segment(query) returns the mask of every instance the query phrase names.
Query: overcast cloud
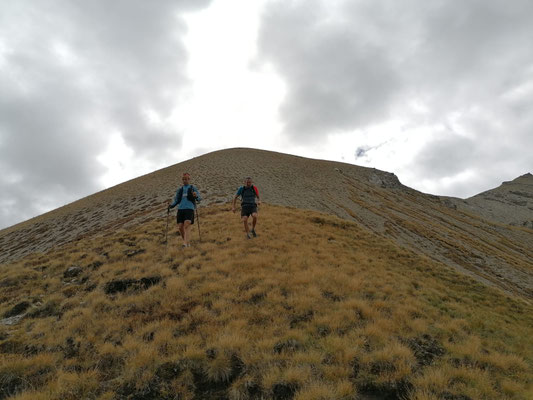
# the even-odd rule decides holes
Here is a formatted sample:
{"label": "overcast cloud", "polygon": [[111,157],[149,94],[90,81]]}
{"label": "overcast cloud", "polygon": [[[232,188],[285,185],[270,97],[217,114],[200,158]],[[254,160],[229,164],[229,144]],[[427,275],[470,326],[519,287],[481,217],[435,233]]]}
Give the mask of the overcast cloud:
{"label": "overcast cloud", "polygon": [[165,153],[181,145],[181,134],[159,122],[169,115],[182,88],[188,83],[184,72],[188,56],[180,39],[186,31],[180,13],[208,6],[209,1],[190,0],[186,1],[158,0],[156,7],[153,2],[122,0],[75,0],[19,0],[2,2],[0,6],[0,167],[2,171],[0,179],[0,228],[102,189],[99,179],[106,170],[96,157],[104,151],[111,135],[119,135],[139,159],[165,159]]}
{"label": "overcast cloud", "polygon": [[[402,142],[408,141],[410,130],[425,128],[425,137],[416,139],[423,145],[401,148],[407,159],[403,166],[394,171],[406,183],[426,181],[426,187],[457,195],[470,195],[527,172],[533,170],[533,158],[530,153],[533,143],[531,110],[533,106],[533,23],[533,2],[525,0],[499,1],[474,0],[460,1],[385,0],[379,1],[284,1],[271,1],[265,10],[259,38],[260,60],[273,66],[286,82],[287,94],[280,108],[285,133],[295,142],[322,142],[327,133],[352,132],[368,129],[387,120],[400,120],[404,123]],[[367,165],[377,167],[378,152],[387,151],[386,147],[360,143],[354,149],[355,159],[364,155]],[[391,141],[390,146],[401,146],[400,142]],[[391,132],[390,137],[398,136],[401,132]]]}
{"label": "overcast cloud", "polygon": [[0,229],[104,188],[102,182],[119,183],[117,179],[151,171],[205,151],[228,147],[249,146],[370,166],[396,173],[403,183],[425,192],[468,197],[533,170],[533,113],[533,2],[526,0],[404,0],[259,0],[253,4],[247,0],[159,0],[153,3],[141,0],[19,0],[0,3]]}

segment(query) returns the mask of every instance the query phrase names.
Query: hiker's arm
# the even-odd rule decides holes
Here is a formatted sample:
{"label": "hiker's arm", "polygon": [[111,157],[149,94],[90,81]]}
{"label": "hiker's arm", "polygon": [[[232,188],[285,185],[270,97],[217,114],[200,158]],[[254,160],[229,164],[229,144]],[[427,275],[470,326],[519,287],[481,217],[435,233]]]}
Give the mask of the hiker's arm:
{"label": "hiker's arm", "polygon": [[258,189],[256,189],[258,188],[254,186],[255,193],[257,198],[257,205],[261,205],[261,200]]}
{"label": "hiker's arm", "polygon": [[178,190],[175,195],[174,198],[173,202],[168,206],[168,209],[172,209],[173,208],[177,205],[178,195],[179,190]]}
{"label": "hiker's arm", "polygon": [[237,198],[242,194],[243,186],[239,187],[235,195],[234,196],[232,208],[232,211],[235,212],[235,207]]}

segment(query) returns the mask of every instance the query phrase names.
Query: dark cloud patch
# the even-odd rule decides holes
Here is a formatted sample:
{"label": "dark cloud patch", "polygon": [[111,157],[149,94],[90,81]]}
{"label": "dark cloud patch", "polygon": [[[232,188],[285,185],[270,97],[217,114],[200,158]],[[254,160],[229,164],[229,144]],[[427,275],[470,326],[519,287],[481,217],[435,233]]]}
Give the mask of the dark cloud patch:
{"label": "dark cloud patch", "polygon": [[361,146],[357,148],[355,152],[355,158],[357,159],[365,156],[368,151],[370,148],[367,146]]}
{"label": "dark cloud patch", "polygon": [[206,7],[210,1],[180,1],[162,0],[154,4],[143,1],[38,1],[21,0],[0,3],[0,163],[4,175],[2,179],[0,228],[100,189],[99,179],[105,171],[96,159],[105,149],[110,135],[119,132],[138,158],[156,162],[165,159],[171,151],[181,146],[181,135],[162,123],[170,114],[178,95],[188,83],[185,73],[187,54],[181,39],[186,30],[181,13]]}
{"label": "dark cloud patch", "polygon": [[290,7],[277,3],[267,7],[260,32],[259,46],[262,60],[273,63],[288,85],[287,96],[279,110],[285,125],[285,130],[293,139],[298,140],[302,138],[317,140],[326,133],[348,130],[356,126],[365,125],[387,117],[390,105],[399,89],[400,83],[394,69],[394,62],[382,47],[361,37],[357,32],[357,21],[328,21],[327,6],[315,0],[312,4],[295,2]]}
{"label": "dark cloud patch", "polygon": [[[469,0],[464,2],[407,0],[402,2],[387,0],[367,2],[315,0],[311,3],[297,0],[288,3],[279,1],[269,2],[262,18],[259,41],[259,60],[272,64],[286,83],[287,94],[280,108],[286,136],[301,142],[320,142],[328,134],[368,129],[371,125],[388,120],[400,120],[413,129],[423,126],[428,132],[427,141],[436,140],[424,147],[419,155],[405,153],[413,160],[407,168],[418,172],[420,181],[425,178],[442,178],[468,171],[476,171],[469,179],[484,181],[484,172],[494,169],[493,186],[500,184],[502,175],[518,176],[533,169],[533,161],[527,149],[533,147],[533,137],[530,133],[533,122],[528,111],[533,107],[533,48],[530,44],[533,28],[530,18],[533,13],[533,3],[525,0],[509,2]],[[421,114],[412,107],[415,102],[426,110]],[[442,126],[452,126],[441,133]],[[366,152],[364,147],[353,151]]]}
{"label": "dark cloud patch", "polygon": [[474,159],[480,156],[477,152],[476,145],[471,139],[451,133],[438,138],[430,142],[417,154],[417,158],[413,163],[421,170],[426,178],[435,178],[452,177],[463,171],[469,167]]}
{"label": "dark cloud patch", "polygon": [[72,87],[72,78],[67,71],[61,76],[55,72],[54,66],[35,59],[33,54],[11,60],[11,70],[19,71],[34,63],[30,73],[43,78],[27,81],[23,78],[11,80],[0,77],[0,147],[0,166],[4,174],[1,185],[2,220],[0,226],[6,226],[38,214],[50,208],[59,206],[78,197],[92,193],[98,189],[97,178],[104,172],[102,166],[96,162],[94,156],[104,144],[104,136],[84,124],[84,116],[89,115],[94,106],[90,98],[80,95],[76,87]]}
{"label": "dark cloud patch", "polygon": [[[419,177],[439,182],[447,194],[465,198],[495,187],[504,181],[511,180],[524,173],[532,170],[533,166],[531,159],[528,155],[531,139],[528,135],[530,130],[523,126],[509,122],[509,127],[514,131],[508,131],[506,126],[501,126],[501,120],[494,117],[495,113],[479,114],[475,112],[466,114],[457,120],[456,124],[462,127],[464,131],[463,136],[450,129],[442,132],[432,140],[428,141],[416,155],[409,165],[409,169],[414,170]],[[507,120],[505,113],[496,116]]]}
{"label": "dark cloud patch", "polygon": [[356,160],[358,159],[367,157],[369,152],[373,150],[379,149],[379,148],[384,146],[388,144],[385,142],[374,146],[364,145],[357,147],[354,154]]}
{"label": "dark cloud patch", "polygon": [[339,130],[358,128],[390,116],[391,112],[401,110],[406,102],[418,98],[430,105],[436,114],[484,100],[490,95],[499,95],[530,70],[533,54],[529,41],[533,31],[529,18],[533,11],[533,3],[520,0],[507,5],[497,1],[438,2],[424,2],[417,0],[402,2],[387,0],[372,2],[338,1],[333,7],[329,2],[316,0],[311,3],[302,1],[282,2],[271,2],[264,13],[260,33],[259,47],[261,61],[272,63],[286,81],[288,93],[280,111],[290,134],[312,136],[316,129],[320,135]]}

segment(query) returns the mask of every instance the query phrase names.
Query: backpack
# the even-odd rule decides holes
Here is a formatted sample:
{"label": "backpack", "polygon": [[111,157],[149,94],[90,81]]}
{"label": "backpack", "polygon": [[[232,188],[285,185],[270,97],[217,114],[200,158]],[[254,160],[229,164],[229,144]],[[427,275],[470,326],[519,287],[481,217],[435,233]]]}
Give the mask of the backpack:
{"label": "backpack", "polygon": [[[196,199],[193,195],[193,187],[194,186],[190,185],[187,192],[187,199],[194,204],[196,204]],[[183,195],[183,187],[182,187],[179,189],[177,202],[178,206],[181,202]]]}
{"label": "backpack", "polygon": [[[253,185],[251,185],[250,189],[252,189],[254,194],[254,201],[257,196],[258,198],[258,192],[257,188]],[[243,189],[241,195],[241,203],[244,199],[244,191],[247,190],[246,186],[243,186]]]}

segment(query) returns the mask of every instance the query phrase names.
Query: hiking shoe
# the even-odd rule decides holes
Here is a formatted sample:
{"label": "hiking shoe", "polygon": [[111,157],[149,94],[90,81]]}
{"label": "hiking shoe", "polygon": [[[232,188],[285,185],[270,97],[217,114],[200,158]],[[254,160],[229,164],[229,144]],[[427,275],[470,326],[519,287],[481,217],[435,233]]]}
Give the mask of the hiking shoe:
{"label": "hiking shoe", "polygon": [[251,239],[251,237],[249,233],[247,233],[246,236],[247,239]]}
{"label": "hiking shoe", "polygon": [[255,231],[256,230],[251,230],[251,232],[253,236],[253,237],[257,237],[257,235]]}

